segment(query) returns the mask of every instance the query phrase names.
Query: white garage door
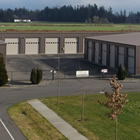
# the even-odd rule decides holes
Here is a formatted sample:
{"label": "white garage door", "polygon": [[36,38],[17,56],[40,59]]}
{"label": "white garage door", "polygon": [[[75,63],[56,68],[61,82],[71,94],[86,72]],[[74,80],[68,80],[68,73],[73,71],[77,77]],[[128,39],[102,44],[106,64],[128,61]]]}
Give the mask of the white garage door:
{"label": "white garage door", "polygon": [[119,63],[118,67],[121,63],[122,66],[124,66],[124,48],[123,47],[119,47],[119,62],[118,65]]}
{"label": "white garage door", "polygon": [[134,74],[134,49],[130,48],[128,50],[128,73]]}
{"label": "white garage door", "polygon": [[7,55],[15,55],[19,54],[19,39],[17,38],[5,38],[5,43],[7,43],[6,52]]}
{"label": "white garage door", "polygon": [[106,57],[107,53],[107,44],[102,44],[102,64],[106,66],[106,61],[107,55]]}
{"label": "white garage door", "polygon": [[58,52],[59,43],[59,39],[57,38],[46,38],[45,43],[46,43],[45,48],[45,54],[57,54]]}
{"label": "white garage door", "polygon": [[39,52],[39,38],[26,38],[25,43],[25,54],[38,54]]}
{"label": "white garage door", "polygon": [[78,42],[77,38],[65,38],[65,42],[64,53],[67,54],[76,54],[77,52]]}
{"label": "white garage door", "polygon": [[115,46],[114,45],[110,45],[110,67],[115,68]]}
{"label": "white garage door", "polygon": [[83,49],[82,53],[84,54],[85,50],[85,39],[83,37]]}
{"label": "white garage door", "polygon": [[97,41],[95,44],[95,63],[97,63],[98,65],[99,61],[99,43]]}
{"label": "white garage door", "polygon": [[88,43],[88,60],[91,61],[92,61],[92,42],[90,40]]}

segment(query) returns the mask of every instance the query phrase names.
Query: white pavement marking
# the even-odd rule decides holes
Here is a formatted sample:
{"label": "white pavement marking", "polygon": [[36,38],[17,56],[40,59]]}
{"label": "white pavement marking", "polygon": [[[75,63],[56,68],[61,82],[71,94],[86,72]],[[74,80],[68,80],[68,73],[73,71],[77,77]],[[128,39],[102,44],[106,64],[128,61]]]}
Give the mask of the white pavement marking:
{"label": "white pavement marking", "polygon": [[15,140],[7,128],[2,120],[0,118],[0,121],[7,132],[11,138],[13,140]]}

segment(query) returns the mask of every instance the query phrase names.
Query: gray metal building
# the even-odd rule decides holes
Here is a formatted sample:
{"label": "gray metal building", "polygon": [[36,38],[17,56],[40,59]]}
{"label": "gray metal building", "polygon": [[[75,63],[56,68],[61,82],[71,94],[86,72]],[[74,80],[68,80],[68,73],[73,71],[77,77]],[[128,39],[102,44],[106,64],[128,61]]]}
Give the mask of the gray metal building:
{"label": "gray metal building", "polygon": [[140,74],[140,33],[138,32],[136,33],[122,34],[110,35],[91,37],[86,37],[85,42],[85,51],[84,55],[85,59],[91,62],[107,67],[115,69],[117,69],[120,64],[126,68],[129,74],[136,74],[136,75]]}

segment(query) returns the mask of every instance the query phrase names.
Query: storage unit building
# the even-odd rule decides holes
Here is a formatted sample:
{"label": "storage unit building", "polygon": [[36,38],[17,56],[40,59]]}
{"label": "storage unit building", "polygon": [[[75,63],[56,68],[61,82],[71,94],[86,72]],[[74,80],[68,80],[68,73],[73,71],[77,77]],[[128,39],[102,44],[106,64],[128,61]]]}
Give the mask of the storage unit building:
{"label": "storage unit building", "polygon": [[[118,67],[120,64],[126,68],[128,73],[131,74],[140,74],[140,33],[127,33],[129,34],[124,34],[108,35],[102,36],[86,37],[85,42],[85,53],[84,55],[86,60],[104,66],[115,69],[118,69]],[[92,55],[92,59],[91,57]]]}

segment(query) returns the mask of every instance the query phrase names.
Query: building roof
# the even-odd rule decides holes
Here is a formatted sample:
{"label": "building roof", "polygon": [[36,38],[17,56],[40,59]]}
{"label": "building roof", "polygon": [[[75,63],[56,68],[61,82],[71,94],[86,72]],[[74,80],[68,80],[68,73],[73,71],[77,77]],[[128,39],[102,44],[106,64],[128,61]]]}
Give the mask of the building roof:
{"label": "building roof", "polygon": [[140,32],[135,32],[137,33],[132,33],[122,34],[108,35],[100,36],[86,37],[88,39],[92,39],[96,40],[109,42],[116,43],[125,44],[137,46],[140,46]]}
{"label": "building roof", "polygon": [[4,41],[0,40],[0,46],[2,44],[6,44]]}

